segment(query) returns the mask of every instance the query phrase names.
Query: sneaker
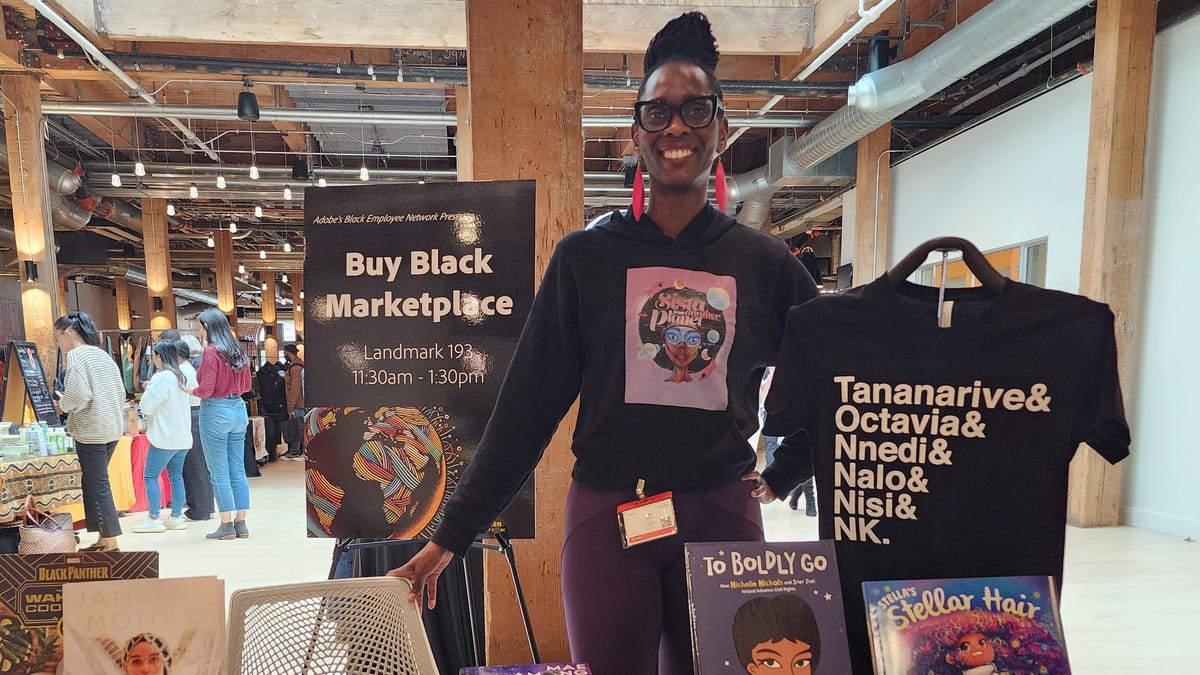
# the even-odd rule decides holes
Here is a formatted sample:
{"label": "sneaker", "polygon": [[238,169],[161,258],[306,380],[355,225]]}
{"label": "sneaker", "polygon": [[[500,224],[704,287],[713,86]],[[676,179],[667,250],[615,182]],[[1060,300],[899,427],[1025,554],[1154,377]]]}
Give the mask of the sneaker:
{"label": "sneaker", "polygon": [[184,530],[188,528],[187,522],[186,522],[180,517],[176,517],[172,516],[165,519],[164,524],[166,530]]}
{"label": "sneaker", "polygon": [[133,526],[131,529],[134,533],[157,533],[164,532],[167,528],[162,520],[148,520]]}

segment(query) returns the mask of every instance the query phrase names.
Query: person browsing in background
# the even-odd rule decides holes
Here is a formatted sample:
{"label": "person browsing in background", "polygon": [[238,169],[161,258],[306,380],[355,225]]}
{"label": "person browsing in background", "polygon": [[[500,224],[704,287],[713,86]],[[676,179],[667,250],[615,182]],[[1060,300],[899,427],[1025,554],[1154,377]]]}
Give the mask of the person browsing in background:
{"label": "person browsing in background", "polygon": [[[812,472],[806,436],[786,439],[762,475],[755,471],[756,455],[748,440],[757,429],[758,384],[778,352],[788,309],[817,295],[813,281],[780,239],[740,225],[708,202],[707,192],[713,164],[726,145],[728,129],[716,67],[719,58],[711,27],[705,15],[692,11],[669,22],[650,42],[631,127],[633,145],[654,187],[644,214],[638,197],[629,213],[614,211],[590,227],[565,236],[550,261],[486,429],[429,543],[405,565],[388,573],[411,581],[414,596],[435,605],[437,579],[456,554],[463,555],[514,497],[535,468],[563,416],[578,396],[580,404],[571,448],[576,459],[567,496],[562,561],[562,591],[572,660],[588,662],[594,675],[690,675],[694,673],[684,561],[685,541],[762,541],[761,505],[788,491]],[[640,480],[648,497],[671,491],[677,532],[624,547],[617,508],[635,501]]]}
{"label": "person browsing in background", "polygon": [[[148,520],[132,527],[134,533],[154,533],[188,528],[182,517],[186,494],[183,471],[186,454],[193,445],[190,405],[191,392],[198,387],[194,372],[189,376],[181,370],[180,361],[186,362],[179,351],[180,340],[160,340],[153,345],[153,358],[156,371],[143,392],[140,403],[141,409],[148,419],[147,436],[151,446],[147,456],[144,474],[145,489],[149,506]],[[162,496],[157,478],[166,468],[171,487],[171,515],[164,520],[161,516]]]}
{"label": "person browsing in background", "polygon": [[55,340],[66,361],[63,389],[57,400],[60,410],[68,415],[66,428],[75,441],[82,479],[82,492],[87,530],[100,533],[97,542],[84,550],[111,551],[118,548],[117,538],[122,532],[108,477],[108,466],[126,426],[124,403],[126,394],[120,369],[109,355],[99,348],[100,340],[95,324],[87,313],[71,312],[57,319],[53,325]]}
{"label": "person browsing in background", "polygon": [[[193,392],[189,399],[190,407],[192,442],[191,450],[185,454],[183,477],[186,493],[186,507],[184,514],[187,519],[193,521],[210,520],[214,511],[214,496],[211,478],[203,448],[199,425],[201,399]],[[194,380],[202,360],[203,348],[196,337],[190,334],[183,336],[177,344],[179,352],[188,356],[179,363],[180,371]]]}
{"label": "person browsing in background", "polygon": [[303,457],[303,433],[302,428],[305,410],[303,379],[304,363],[300,356],[298,347],[294,344],[290,344],[284,347],[286,363],[285,389],[286,393],[286,408],[291,416],[290,422],[293,426],[293,434],[296,427],[301,430],[299,434],[292,437],[296,440],[289,443],[288,453],[284,456],[289,459],[295,459]]}
{"label": "person browsing in background", "polygon": [[196,395],[201,398],[199,426],[202,443],[221,520],[219,527],[205,538],[215,540],[228,540],[249,537],[246,521],[250,504],[250,496],[244,461],[244,448],[248,419],[246,407],[241,396],[251,388],[251,371],[249,359],[231,330],[226,316],[217,308],[209,308],[200,313],[198,318],[206,345],[197,374],[198,384]]}

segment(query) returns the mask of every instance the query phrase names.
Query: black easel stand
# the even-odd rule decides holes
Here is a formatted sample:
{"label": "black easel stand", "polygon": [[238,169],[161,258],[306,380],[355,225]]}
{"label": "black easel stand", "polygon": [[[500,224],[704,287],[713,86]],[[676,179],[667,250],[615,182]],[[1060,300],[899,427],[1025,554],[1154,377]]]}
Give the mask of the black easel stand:
{"label": "black easel stand", "polygon": [[[510,540],[499,528],[493,528],[488,535],[496,540],[495,544],[476,539],[472,544],[472,548],[502,552],[508,562],[513,579],[517,599],[533,661],[533,663],[539,663],[540,659],[527,607],[516,566],[515,553]],[[467,600],[468,616],[471,628],[471,647],[475,666],[481,665],[477,649],[478,639],[475,626],[473,605],[471,601],[469,574],[464,574],[467,591]],[[377,548],[419,542],[424,543],[424,540],[407,540],[376,540],[362,541],[352,544],[347,548],[354,549]],[[466,559],[463,557],[464,573],[466,572]]]}

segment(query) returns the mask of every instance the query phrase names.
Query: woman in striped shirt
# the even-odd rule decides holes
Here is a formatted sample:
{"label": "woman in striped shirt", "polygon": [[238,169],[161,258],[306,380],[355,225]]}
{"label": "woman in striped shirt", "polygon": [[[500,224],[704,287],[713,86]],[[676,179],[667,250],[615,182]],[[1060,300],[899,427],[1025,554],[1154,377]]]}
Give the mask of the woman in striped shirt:
{"label": "woman in striped shirt", "polygon": [[99,348],[99,335],[91,316],[82,312],[72,312],[56,320],[53,326],[56,342],[66,361],[63,390],[58,400],[61,411],[68,414],[67,429],[74,439],[82,476],[82,490],[87,530],[100,532],[98,542],[85,550],[113,551],[117,549],[117,538],[122,532],[108,477],[108,465],[126,425],[124,411],[125,391],[120,370],[112,358]]}

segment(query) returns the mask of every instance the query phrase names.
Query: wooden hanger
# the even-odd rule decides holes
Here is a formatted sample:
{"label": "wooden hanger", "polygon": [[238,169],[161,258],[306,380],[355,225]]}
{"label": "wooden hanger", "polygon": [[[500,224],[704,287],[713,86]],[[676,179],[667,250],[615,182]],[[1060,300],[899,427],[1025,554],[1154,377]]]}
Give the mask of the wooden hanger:
{"label": "wooden hanger", "polygon": [[998,292],[1003,289],[1008,280],[992,267],[982,253],[971,243],[965,239],[957,237],[938,237],[925,242],[912,251],[886,273],[888,281],[894,286],[905,280],[925,262],[929,254],[934,252],[956,250],[961,252],[963,261],[981,284],[986,288],[994,292]]}

